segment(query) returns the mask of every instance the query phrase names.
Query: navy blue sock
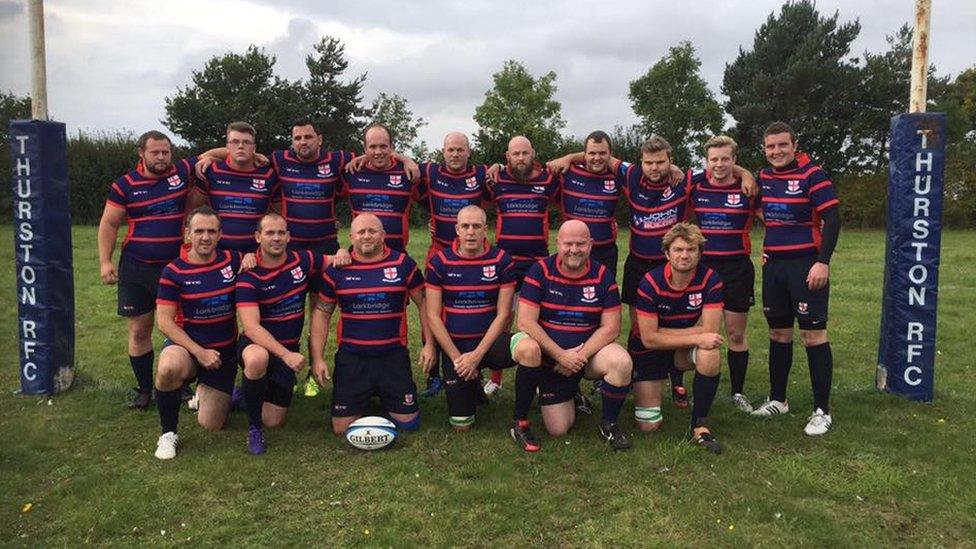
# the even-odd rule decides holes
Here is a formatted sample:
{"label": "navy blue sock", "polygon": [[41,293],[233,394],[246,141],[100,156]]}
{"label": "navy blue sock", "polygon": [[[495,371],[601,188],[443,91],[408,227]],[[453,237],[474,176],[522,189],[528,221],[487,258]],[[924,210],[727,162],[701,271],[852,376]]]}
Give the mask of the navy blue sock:
{"label": "navy blue sock", "polygon": [[672,388],[679,386],[684,386],[684,371],[680,370],[676,368],[672,367],[669,372],[669,376]]}
{"label": "navy blue sock", "polygon": [[542,374],[542,367],[528,367],[518,364],[515,379],[515,402],[513,419],[518,420],[526,420],[538,387]]}
{"label": "navy blue sock", "polygon": [[614,385],[605,380],[600,385],[600,389],[602,396],[602,421],[605,423],[612,423],[616,422],[627,396],[631,389],[631,385],[621,386]]}
{"label": "navy blue sock", "polygon": [[749,359],[749,351],[734,351],[730,349],[727,352],[727,360],[730,372],[731,394],[744,393],[744,385]]}
{"label": "navy blue sock", "polygon": [[698,427],[698,420],[709,416],[711,406],[713,402],[719,386],[720,375],[710,376],[706,376],[696,371],[694,378],[693,385],[694,398],[693,401],[691,419],[691,428]]}
{"label": "navy blue sock", "polygon": [[792,364],[793,346],[793,342],[782,343],[770,340],[769,349],[769,367],[770,389],[770,399],[782,402],[786,402],[786,394],[789,375]]}
{"label": "navy blue sock", "polygon": [[182,388],[169,391],[162,391],[157,389],[156,396],[161,428],[161,433],[173,432],[177,431],[179,412],[182,398]]}
{"label": "navy blue sock", "polygon": [[832,381],[832,353],[829,341],[822,344],[806,348],[814,400],[814,409],[819,408],[829,415],[829,403]]}
{"label": "navy blue sock", "polygon": [[244,374],[242,388],[244,393],[245,405],[248,417],[249,426],[263,428],[262,412],[267,386],[267,379],[265,375],[258,379],[250,379]]}
{"label": "navy blue sock", "polygon": [[129,355],[130,364],[138,385],[140,392],[151,392],[153,388],[153,374],[152,376],[154,357],[154,353],[152,349],[148,353],[138,356]]}

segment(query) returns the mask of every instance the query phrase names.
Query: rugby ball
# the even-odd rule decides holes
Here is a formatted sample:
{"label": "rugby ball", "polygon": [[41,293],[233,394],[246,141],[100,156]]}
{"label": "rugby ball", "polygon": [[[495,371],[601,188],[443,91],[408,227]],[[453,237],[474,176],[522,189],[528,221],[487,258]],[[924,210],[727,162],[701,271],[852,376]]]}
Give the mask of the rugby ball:
{"label": "rugby ball", "polygon": [[397,432],[395,424],[386,418],[375,416],[367,416],[354,421],[348,428],[346,432],[346,439],[353,447],[363,450],[376,450],[390,446],[397,439]]}

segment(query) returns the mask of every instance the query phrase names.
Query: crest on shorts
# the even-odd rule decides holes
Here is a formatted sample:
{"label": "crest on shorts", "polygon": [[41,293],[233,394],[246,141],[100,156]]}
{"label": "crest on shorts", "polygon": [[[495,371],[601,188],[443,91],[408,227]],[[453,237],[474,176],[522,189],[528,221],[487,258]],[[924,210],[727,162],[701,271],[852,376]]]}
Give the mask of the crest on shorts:
{"label": "crest on shorts", "polygon": [[322,164],[318,165],[318,173],[320,176],[327,177],[332,174],[331,165],[327,164]]}
{"label": "crest on shorts", "polygon": [[182,180],[178,174],[175,174],[167,178],[167,182],[169,183],[169,188],[174,189],[179,187],[183,184]]}
{"label": "crest on shorts", "polygon": [[305,277],[305,275],[301,267],[302,266],[297,266],[289,271],[291,273],[295,281],[302,281]]}
{"label": "crest on shorts", "polygon": [[251,188],[259,191],[264,190],[266,186],[266,180],[257,178],[253,178]]}
{"label": "crest on shorts", "polygon": [[483,278],[486,280],[490,280],[496,277],[496,265],[484,265],[483,268]]}
{"label": "crest on shorts", "polygon": [[797,305],[797,309],[799,313],[807,313],[808,311],[808,303],[806,302],[798,302]]}
{"label": "crest on shorts", "polygon": [[741,195],[738,193],[731,193],[727,195],[727,200],[726,204],[730,206],[736,207],[741,205]]}
{"label": "crest on shorts", "polygon": [[584,286],[582,290],[583,299],[582,301],[586,302],[590,302],[595,301],[596,293],[595,286]]}
{"label": "crest on shorts", "polygon": [[662,194],[662,199],[667,200],[673,197],[674,193],[671,187],[669,186],[664,188],[664,190]]}
{"label": "crest on shorts", "polygon": [[611,180],[605,180],[604,183],[604,192],[608,193],[612,193],[616,191],[616,185],[615,181]]}
{"label": "crest on shorts", "polygon": [[698,292],[694,293],[688,294],[688,298],[690,306],[694,308],[701,306],[703,298],[702,297],[702,293]]}
{"label": "crest on shorts", "polygon": [[786,194],[797,194],[801,192],[800,187],[800,180],[788,180],[787,185]]}
{"label": "crest on shorts", "polygon": [[226,282],[234,278],[234,273],[233,269],[231,265],[227,265],[220,270],[221,275]]}
{"label": "crest on shorts", "polygon": [[405,405],[412,405],[414,402],[414,395],[411,393],[409,393],[404,395],[404,397],[403,401]]}
{"label": "crest on shorts", "polygon": [[394,281],[398,279],[398,270],[394,267],[388,267],[383,269],[384,279],[388,281]]}
{"label": "crest on shorts", "polygon": [[473,190],[477,188],[478,184],[476,177],[473,176],[465,179],[465,186],[466,190]]}
{"label": "crest on shorts", "polygon": [[389,178],[389,183],[391,187],[397,187],[402,186],[402,176],[400,175],[390,175]]}

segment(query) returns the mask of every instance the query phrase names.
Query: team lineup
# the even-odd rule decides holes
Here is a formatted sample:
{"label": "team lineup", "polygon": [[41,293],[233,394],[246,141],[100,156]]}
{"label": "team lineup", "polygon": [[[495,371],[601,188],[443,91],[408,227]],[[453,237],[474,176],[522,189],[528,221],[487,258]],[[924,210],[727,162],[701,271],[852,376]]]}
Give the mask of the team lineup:
{"label": "team lineup", "polygon": [[[592,131],[580,152],[541,163],[525,136],[511,138],[504,164],[472,165],[468,137],[454,131],[444,138],[443,163],[418,163],[395,152],[392,133],[376,123],[363,131],[364,154],[323,150],[322,137],[311,120],[298,120],[291,127],[292,147],[263,156],[255,152],[255,129],[242,121],[227,125],[226,147],[174,161],[169,137],[153,130],[138,140],[139,165],[111,184],[97,235],[101,280],[118,288],[118,314],[127,320],[129,360],[138,386],[130,408],[147,409],[155,396],[161,427],[155,457],[168,460],[177,456],[179,413],[191,382],[196,381],[197,422],[207,430],[221,430],[233,408],[244,409],[248,418],[247,449],[253,455],[267,452],[264,430],[284,425],[300,372],[309,369],[308,391],[332,384],[331,427],[343,436],[378,398],[384,414],[400,432],[420,429],[419,398],[445,392],[450,426],[461,432],[474,426],[477,408],[513,376],[514,404],[509,434],[520,449],[534,453],[543,447],[529,417],[537,400],[544,432],[555,438],[570,431],[578,413],[591,413],[591,404],[579,386],[585,377],[601,395],[599,433],[614,451],[632,447],[620,424],[621,409],[632,391],[636,427],[642,432],[660,429],[666,379],[675,406],[691,408],[689,440],[712,454],[724,450],[708,420],[719,387],[724,345],[733,407],[758,418],[788,413],[787,391],[796,325],[809,362],[813,407],[803,433],[818,437],[831,429],[830,396],[833,363],[827,331],[830,261],[840,233],[839,201],[829,176],[798,148],[797,134],[784,122],[771,123],[762,137],[767,166],[756,177],[736,164],[737,144],[727,136],[713,136],[703,147],[704,169],[683,171],[672,164],[671,145],[658,135],[646,139],[634,163],[614,157],[609,135]],[[755,280],[750,231],[757,221],[764,226],[761,302],[769,330],[769,397],[753,406],[744,389],[750,354],[746,330]],[[429,213],[431,244],[422,265],[408,255],[409,217],[414,202]],[[629,206],[629,244],[618,288],[617,206]],[[349,249],[339,246],[338,200],[349,200]],[[410,343],[421,345],[418,361],[427,378],[421,394],[413,378]],[[421,341],[408,341],[407,314],[412,302],[419,312]],[[550,207],[561,214],[554,254],[549,250]],[[622,304],[627,304],[632,329],[621,346]],[[113,261],[118,230],[128,226],[117,265]],[[154,324],[165,339],[157,361],[152,342]],[[490,242],[487,211],[492,207],[498,219]],[[327,358],[324,350],[334,332],[337,351]],[[308,315],[308,357],[300,351]],[[682,376],[693,371],[690,400]]]}

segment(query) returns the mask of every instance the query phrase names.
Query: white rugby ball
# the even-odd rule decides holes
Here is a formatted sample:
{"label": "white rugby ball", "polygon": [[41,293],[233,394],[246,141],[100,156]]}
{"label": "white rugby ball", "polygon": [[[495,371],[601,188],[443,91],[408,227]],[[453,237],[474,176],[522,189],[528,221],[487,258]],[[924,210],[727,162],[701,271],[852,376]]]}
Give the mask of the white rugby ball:
{"label": "white rugby ball", "polygon": [[397,439],[397,432],[395,424],[386,418],[375,416],[367,416],[354,421],[348,428],[346,432],[346,439],[353,446],[362,450],[376,450],[390,446]]}

